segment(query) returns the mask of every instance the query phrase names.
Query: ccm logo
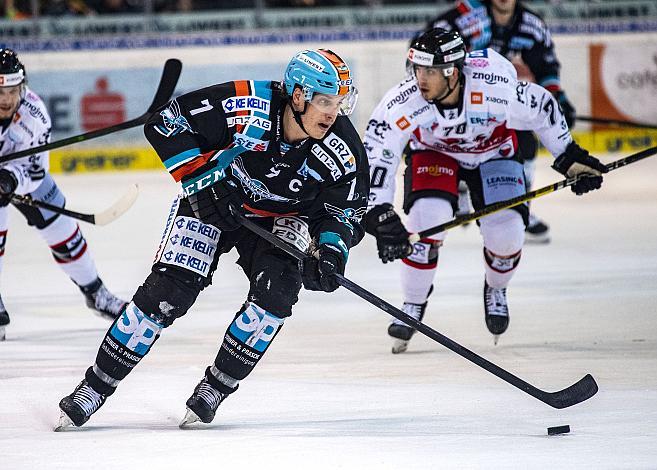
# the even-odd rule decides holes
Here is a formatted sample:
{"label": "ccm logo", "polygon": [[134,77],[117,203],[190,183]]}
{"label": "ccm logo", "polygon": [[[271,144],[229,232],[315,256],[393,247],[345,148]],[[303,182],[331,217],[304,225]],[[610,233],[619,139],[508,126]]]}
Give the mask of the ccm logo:
{"label": "ccm logo", "polygon": [[471,97],[470,99],[472,104],[483,104],[483,93],[481,92],[471,92]]}

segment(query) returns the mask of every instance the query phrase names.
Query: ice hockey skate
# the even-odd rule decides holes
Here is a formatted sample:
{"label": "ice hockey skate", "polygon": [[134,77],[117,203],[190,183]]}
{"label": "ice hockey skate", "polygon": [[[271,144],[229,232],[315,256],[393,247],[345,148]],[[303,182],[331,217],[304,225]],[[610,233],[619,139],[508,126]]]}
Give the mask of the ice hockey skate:
{"label": "ice hockey skate", "polygon": [[90,416],[98,410],[105,402],[106,396],[97,392],[83,379],[82,381],[71,394],[65,397],[60,401],[59,406],[61,413],[58,424],[55,426],[54,431],[59,432],[74,427],[80,427],[89,420]]}
{"label": "ice hockey skate", "polygon": [[91,284],[80,288],[86,299],[86,305],[98,315],[109,320],[113,320],[119,316],[127,304],[127,302],[117,297],[108,290],[100,278],[99,278]]}
{"label": "ice hockey skate", "polygon": [[195,388],[193,393],[186,403],[187,408],[185,416],[179,425],[180,429],[199,422],[210,423],[214,419],[217,408],[228,395],[220,392],[213,387],[205,377],[204,377]]}
{"label": "ice hockey skate", "polygon": [[6,338],[6,327],[10,322],[9,316],[7,312],[5,310],[1,310],[3,311],[0,311],[0,341],[4,341]]}
{"label": "ice hockey skate", "polygon": [[[398,319],[394,319],[388,328],[388,335],[395,339],[392,348],[392,353],[395,354],[403,353],[407,350],[409,342],[416,330]],[[427,302],[422,304],[404,303],[402,309],[403,312],[417,320],[422,321],[427,306]]]}
{"label": "ice hockey skate", "polygon": [[484,289],[484,296],[485,318],[487,328],[494,336],[494,344],[497,345],[500,335],[504,333],[508,327],[509,321],[509,314],[506,293],[506,288],[491,288],[485,280]]}
{"label": "ice hockey skate", "polygon": [[550,237],[549,226],[542,220],[530,213],[529,218],[529,222],[525,230],[525,243],[534,244],[546,244],[550,242]]}
{"label": "ice hockey skate", "polygon": [[4,341],[6,338],[6,334],[5,327],[10,323],[10,319],[8,313],[5,308],[1,298],[0,299],[0,341]]}

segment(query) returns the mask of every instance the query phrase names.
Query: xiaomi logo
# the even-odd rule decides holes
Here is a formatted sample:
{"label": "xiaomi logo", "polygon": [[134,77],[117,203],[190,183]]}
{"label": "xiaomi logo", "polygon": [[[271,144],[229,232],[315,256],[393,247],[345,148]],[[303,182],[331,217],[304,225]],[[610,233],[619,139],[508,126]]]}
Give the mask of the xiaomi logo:
{"label": "xiaomi logo", "polygon": [[411,126],[409,122],[405,116],[402,116],[401,118],[396,121],[396,125],[400,128],[398,129],[404,130]]}
{"label": "xiaomi logo", "polygon": [[483,104],[483,93],[481,92],[471,92],[471,95],[470,100],[472,104]]}

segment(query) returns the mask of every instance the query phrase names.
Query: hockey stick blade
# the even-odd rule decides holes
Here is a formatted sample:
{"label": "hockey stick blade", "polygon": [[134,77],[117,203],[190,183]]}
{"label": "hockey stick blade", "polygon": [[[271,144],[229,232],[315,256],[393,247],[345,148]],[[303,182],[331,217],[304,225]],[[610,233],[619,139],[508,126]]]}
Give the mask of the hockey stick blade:
{"label": "hockey stick blade", "polygon": [[566,408],[582,402],[590,398],[596,394],[598,390],[598,386],[592,375],[588,374],[574,384],[562,390],[555,392],[543,392],[542,401],[555,408],[560,409]]}
{"label": "hockey stick blade", "polygon": [[173,94],[179,77],[181,72],[182,64],[178,59],[168,59],[166,63],[153,101],[146,112],[139,117],[111,126],[52,142],[39,146],[26,149],[2,156],[0,156],[0,163],[2,163],[73,144],[93,139],[124,130],[143,125],[151,115],[153,111],[167,103]]}
{"label": "hockey stick blade", "polygon": [[[583,379],[561,391],[553,392],[548,392],[541,390],[438,332],[427,325],[417,320],[340,274],[334,274],[339,284],[366,301],[407,324],[426,336],[501,379],[548,405],[559,409],[569,407],[591,398],[599,390],[591,374],[586,375]],[[245,227],[298,260],[302,260],[310,256],[283,241],[273,234],[253,222],[241,214],[237,213],[240,220]]]}
{"label": "hockey stick blade", "polygon": [[133,184],[125,194],[111,206],[107,209],[94,215],[94,224],[101,226],[107,225],[115,220],[125,213],[134,203],[138,197],[139,191],[137,184]]}
{"label": "hockey stick blade", "polygon": [[11,196],[12,202],[16,203],[44,209],[79,220],[92,224],[101,226],[109,224],[118,218],[130,208],[134,203],[138,195],[138,186],[134,183],[124,195],[107,209],[98,213],[89,214],[79,212],[56,206],[37,200],[35,200],[28,196],[18,195],[15,194]]}

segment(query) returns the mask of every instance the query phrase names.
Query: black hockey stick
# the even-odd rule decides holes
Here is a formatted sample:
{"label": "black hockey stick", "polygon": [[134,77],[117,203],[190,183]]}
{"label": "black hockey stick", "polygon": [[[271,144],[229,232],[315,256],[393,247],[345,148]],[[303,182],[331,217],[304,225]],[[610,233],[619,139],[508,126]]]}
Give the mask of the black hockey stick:
{"label": "black hockey stick", "polygon": [[611,125],[637,128],[657,130],[657,124],[651,124],[628,121],[613,119],[603,118],[599,118],[587,116],[581,116],[577,115],[575,120],[596,124]]}
{"label": "black hockey stick", "polygon": [[[590,373],[574,384],[562,390],[555,392],[548,392],[541,390],[480,356],[431,328],[425,324],[418,321],[340,274],[335,274],[338,283],[358,296],[396,318],[413,327],[418,331],[508,383],[537,399],[555,408],[560,409],[572,406],[588,399],[597,393],[599,387]],[[297,259],[301,260],[309,256],[281,240],[273,234],[243,216],[240,216],[241,222],[245,227]]]}
{"label": "black hockey stick", "polygon": [[[409,242],[414,243],[421,239],[461,225],[465,224],[483,217],[490,214],[505,210],[572,185],[577,181],[577,178],[568,178],[566,179],[511,199],[492,204],[472,213],[459,216],[452,220],[427,229],[417,233],[413,233],[409,235]],[[607,169],[611,171],[657,154],[657,146],[656,146],[606,164]]]}
{"label": "black hockey stick", "polygon": [[147,111],[139,117],[111,126],[53,142],[2,156],[0,158],[0,163],[2,163],[46,151],[93,139],[123,130],[143,125],[154,111],[168,102],[173,94],[182,68],[181,62],[177,59],[168,59],[165,64],[159,84],[153,100]]}
{"label": "black hockey stick", "polygon": [[33,199],[27,195],[11,195],[12,202],[44,209],[92,224],[101,226],[106,225],[114,221],[129,209],[135,201],[138,195],[138,188],[136,184],[131,186],[127,192],[118,200],[108,208],[100,212],[91,214],[82,213],[70,210]]}

